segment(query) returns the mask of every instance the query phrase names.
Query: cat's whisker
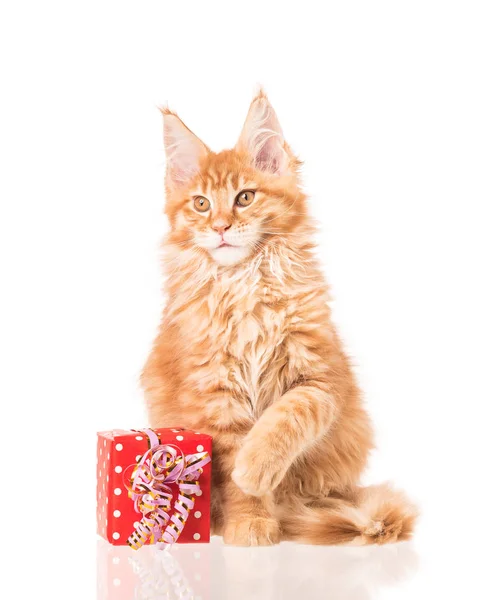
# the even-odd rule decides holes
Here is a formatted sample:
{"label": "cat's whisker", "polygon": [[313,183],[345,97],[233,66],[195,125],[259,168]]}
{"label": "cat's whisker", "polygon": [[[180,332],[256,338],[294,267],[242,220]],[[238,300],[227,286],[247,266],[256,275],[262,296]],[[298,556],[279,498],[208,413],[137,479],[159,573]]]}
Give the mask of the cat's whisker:
{"label": "cat's whisker", "polygon": [[[297,197],[295,197],[290,207],[289,207],[284,211],[280,213],[275,217],[264,222],[266,222],[266,223],[270,222],[279,218],[283,215],[285,214],[292,209],[295,204],[297,200]],[[285,201],[286,197],[286,194],[285,194],[282,200]]]}
{"label": "cat's whisker", "polygon": [[276,234],[281,235],[296,235],[309,238],[307,233],[299,232],[291,232],[280,230],[259,230],[260,233]]}

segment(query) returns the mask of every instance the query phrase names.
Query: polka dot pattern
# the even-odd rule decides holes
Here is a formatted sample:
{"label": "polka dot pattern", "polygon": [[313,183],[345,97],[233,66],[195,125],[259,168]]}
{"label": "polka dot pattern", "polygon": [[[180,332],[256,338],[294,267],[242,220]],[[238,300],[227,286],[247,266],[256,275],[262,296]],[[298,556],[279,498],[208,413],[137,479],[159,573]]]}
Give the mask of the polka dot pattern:
{"label": "polka dot pattern", "polygon": [[111,445],[110,436],[103,434],[99,434],[97,440],[97,484],[96,489],[97,507],[96,511],[97,523],[97,532],[102,536],[106,538],[106,531],[108,523],[108,503],[107,495],[108,487],[107,483],[108,465],[108,455]]}
{"label": "polka dot pattern", "polygon": [[[99,433],[97,441],[97,463],[96,467],[97,483],[96,497],[97,503],[97,531],[100,536],[107,540],[114,546],[127,546],[126,541],[142,516],[135,512],[132,500],[128,497],[127,486],[132,468],[148,449],[148,436],[134,431],[114,430]],[[211,463],[204,468],[200,481],[202,496],[196,497],[194,507],[179,539],[179,543],[198,542],[209,542],[210,490]],[[179,446],[185,455],[206,451],[211,454],[211,438],[199,432],[179,428],[171,429],[155,429],[162,443]],[[172,505],[177,497],[174,493]]]}

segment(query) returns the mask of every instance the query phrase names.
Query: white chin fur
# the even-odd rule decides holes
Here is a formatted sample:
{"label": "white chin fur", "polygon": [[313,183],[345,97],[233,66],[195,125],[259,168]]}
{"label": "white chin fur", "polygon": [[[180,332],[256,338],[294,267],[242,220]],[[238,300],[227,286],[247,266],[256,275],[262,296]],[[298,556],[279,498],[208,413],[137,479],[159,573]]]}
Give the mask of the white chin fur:
{"label": "white chin fur", "polygon": [[241,261],[249,255],[249,248],[241,246],[224,246],[209,250],[211,255],[215,261],[219,264],[223,266],[230,266],[235,264]]}

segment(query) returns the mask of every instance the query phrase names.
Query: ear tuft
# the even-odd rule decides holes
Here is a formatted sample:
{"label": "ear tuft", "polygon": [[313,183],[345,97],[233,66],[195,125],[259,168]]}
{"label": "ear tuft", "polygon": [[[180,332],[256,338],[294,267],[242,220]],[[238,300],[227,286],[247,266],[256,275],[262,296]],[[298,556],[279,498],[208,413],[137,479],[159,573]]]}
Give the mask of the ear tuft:
{"label": "ear tuft", "polygon": [[261,84],[260,83],[257,87],[256,92],[253,98],[252,103],[256,100],[262,99],[269,103],[268,98],[268,97],[265,91],[265,90]]}
{"label": "ear tuft", "polygon": [[182,185],[191,179],[199,170],[201,160],[209,151],[207,147],[182,121],[177,115],[167,107],[160,108],[163,116],[164,134],[164,143],[167,161],[167,179],[170,185]]}
{"label": "ear tuft", "polygon": [[255,167],[263,171],[281,175],[288,170],[289,162],[289,157],[287,152],[282,130],[274,110],[268,99],[264,90],[261,87],[252,102],[244,126],[237,144],[237,148],[247,151],[251,157]]}
{"label": "ear tuft", "polygon": [[177,114],[173,111],[169,109],[168,105],[164,106],[159,108],[163,116],[168,115],[173,115],[177,116]]}

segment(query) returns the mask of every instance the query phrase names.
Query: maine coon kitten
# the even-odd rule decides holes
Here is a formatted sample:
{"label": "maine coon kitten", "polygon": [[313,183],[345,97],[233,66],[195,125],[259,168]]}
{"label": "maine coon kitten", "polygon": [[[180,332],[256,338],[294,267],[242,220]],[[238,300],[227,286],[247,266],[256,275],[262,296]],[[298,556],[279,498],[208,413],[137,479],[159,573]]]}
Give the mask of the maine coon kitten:
{"label": "maine coon kitten", "polygon": [[235,149],[214,153],[191,132],[173,112],[163,109],[166,158],[166,211],[171,228],[166,240],[167,302],[157,338],[142,377],[151,423],[155,427],[177,424],[211,434],[214,441],[212,531],[222,535],[227,543],[242,545],[268,545],[284,539],[317,544],[390,542],[410,537],[417,512],[402,494],[385,485],[367,488],[357,485],[372,445],[371,427],[346,355],[330,318],[328,288],[314,255],[313,230],[307,211],[307,200],[299,185],[299,163],[284,139],[277,117],[265,94],[261,91],[254,99]]}

